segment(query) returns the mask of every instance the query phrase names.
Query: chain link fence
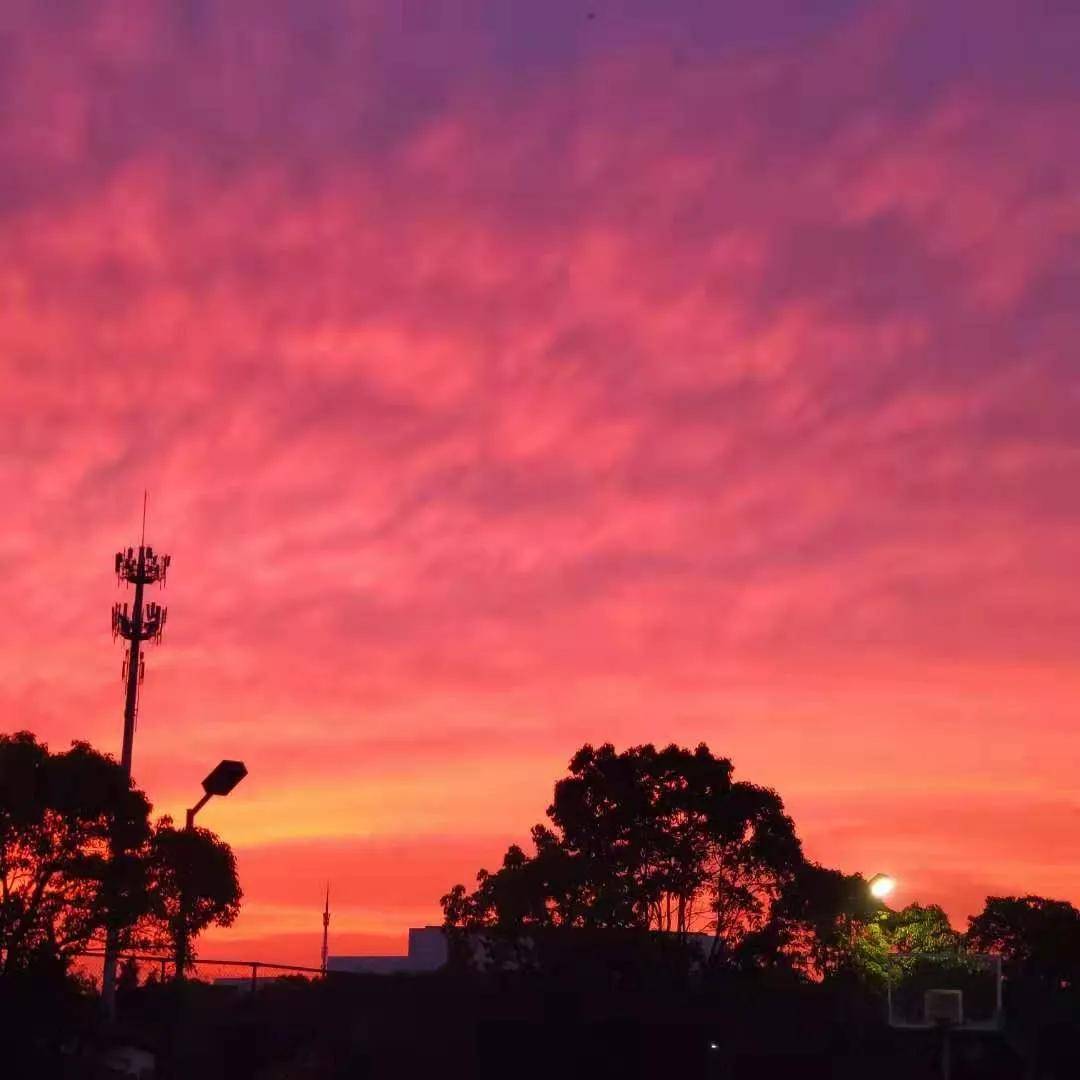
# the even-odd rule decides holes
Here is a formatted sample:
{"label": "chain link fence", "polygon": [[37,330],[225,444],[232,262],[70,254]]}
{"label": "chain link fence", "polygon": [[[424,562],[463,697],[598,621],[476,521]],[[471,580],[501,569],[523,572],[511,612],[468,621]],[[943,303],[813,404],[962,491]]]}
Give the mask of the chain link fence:
{"label": "chain link fence", "polygon": [[[297,979],[308,981],[324,976],[322,969],[262,961],[222,959],[197,959],[188,963],[187,979],[242,992],[252,992],[269,983],[282,979]],[[175,979],[176,967],[173,957],[165,954],[121,952],[118,965],[118,984],[120,988],[167,982]],[[100,950],[89,950],[79,954],[74,966],[79,973],[100,990],[104,952]]]}

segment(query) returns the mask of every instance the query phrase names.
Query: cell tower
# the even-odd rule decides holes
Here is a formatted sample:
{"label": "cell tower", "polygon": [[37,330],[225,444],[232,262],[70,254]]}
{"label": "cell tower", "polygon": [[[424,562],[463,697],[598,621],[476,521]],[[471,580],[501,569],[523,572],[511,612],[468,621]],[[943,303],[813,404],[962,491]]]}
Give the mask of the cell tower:
{"label": "cell tower", "polygon": [[145,545],[145,524],[146,504],[144,496],[143,537],[137,550],[130,547],[115,554],[115,569],[117,580],[134,586],[134,596],[132,604],[116,602],[112,610],[112,631],[114,639],[120,636],[129,643],[122,674],[126,687],[121,765],[127,778],[131,775],[133,741],[137,717],[139,688],[145,675],[145,662],[140,649],[144,642],[160,643],[167,616],[167,608],[154,602],[144,603],[144,587],[151,584],[164,585],[172,556],[154,552],[152,547]]}
{"label": "cell tower", "polygon": [[[155,552],[145,541],[147,497],[144,492],[142,535],[138,549],[130,547],[115,554],[115,568],[118,584],[122,582],[135,587],[132,603],[115,603],[112,610],[111,626],[114,639],[121,636],[128,644],[121,676],[126,686],[121,766],[127,780],[131,777],[133,743],[137,717],[139,689],[145,673],[145,662],[140,650],[144,642],[160,643],[167,616],[167,608],[154,602],[144,603],[144,590],[147,585],[156,584],[164,587],[171,556]],[[108,1019],[115,1018],[116,967],[119,941],[115,930],[109,930],[106,935],[102,991],[102,1002]]]}
{"label": "cell tower", "polygon": [[322,917],[323,921],[323,934],[321,956],[321,967],[324,978],[327,972],[328,954],[328,933],[330,921],[329,896],[329,884],[327,884],[324,912]]}

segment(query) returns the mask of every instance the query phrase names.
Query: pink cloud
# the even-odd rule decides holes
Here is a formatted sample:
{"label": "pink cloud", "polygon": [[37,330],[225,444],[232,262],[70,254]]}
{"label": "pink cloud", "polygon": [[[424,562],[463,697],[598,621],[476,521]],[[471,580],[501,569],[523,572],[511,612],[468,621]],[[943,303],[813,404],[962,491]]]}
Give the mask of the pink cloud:
{"label": "pink cloud", "polygon": [[[968,844],[994,816],[989,790],[1011,777],[1058,809],[1070,805],[1072,662],[1080,638],[1075,569],[1078,384],[1073,363],[1076,202],[1063,180],[1078,152],[1075,98],[1047,77],[1024,94],[938,69],[918,18],[898,6],[863,21],[836,17],[798,48],[771,33],[722,54],[671,51],[628,30],[579,54],[544,38],[521,79],[498,29],[431,30],[414,41],[370,8],[329,11],[325,24],[286,4],[252,22],[240,12],[185,23],[167,8],[139,5],[52,23],[24,11],[0,153],[13,164],[0,190],[0,447],[3,704],[10,728],[30,726],[58,744],[83,736],[110,750],[119,742],[119,654],[106,635],[112,550],[134,541],[141,489],[151,487],[151,542],[175,554],[167,644],[149,655],[136,772],[161,809],[178,815],[217,756],[244,755],[252,777],[207,820],[235,840],[250,877],[242,940],[292,941],[309,903],[264,872],[275,845],[291,845],[316,879],[333,869],[360,936],[431,911],[440,891],[541,817],[553,781],[581,741],[704,740],[789,797],[817,857],[862,870],[884,828],[913,897],[964,910],[984,883],[1028,881],[1078,897],[1076,884],[1012,848]],[[1061,839],[1053,813],[1016,802],[1018,834]],[[939,829],[965,784],[980,791],[980,811],[961,828]],[[992,13],[973,49],[1003,49]],[[433,859],[424,844],[451,834],[465,839]],[[396,862],[371,851],[384,841],[403,844]],[[382,858],[376,881],[355,867]]]}

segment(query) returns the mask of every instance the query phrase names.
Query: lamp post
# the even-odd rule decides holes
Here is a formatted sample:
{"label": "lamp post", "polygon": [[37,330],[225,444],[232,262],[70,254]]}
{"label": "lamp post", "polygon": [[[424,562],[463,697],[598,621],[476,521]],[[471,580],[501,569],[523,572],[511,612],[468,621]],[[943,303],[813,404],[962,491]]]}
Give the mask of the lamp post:
{"label": "lamp post", "polygon": [[[877,873],[868,881],[868,889],[873,898],[882,902],[895,890],[896,880],[891,875],[884,873]],[[886,970],[886,990],[888,1021],[891,1027],[893,1021],[893,1010],[892,977],[891,971]]]}
{"label": "lamp post", "polygon": [[243,762],[225,759],[220,762],[202,782],[204,794],[195,806],[186,810],[186,830],[194,829],[194,819],[199,810],[214,796],[227,796],[247,774],[247,770]]}
{"label": "lamp post", "polygon": [[[186,811],[185,833],[191,833],[195,830],[194,819],[199,810],[214,796],[228,796],[247,774],[246,766],[241,761],[223,759],[201,783],[205,793],[197,803]],[[188,959],[188,942],[187,919],[188,900],[184,888],[184,877],[181,877],[181,907],[184,920],[183,932],[178,936],[175,960],[175,976],[178,981],[183,978]]]}

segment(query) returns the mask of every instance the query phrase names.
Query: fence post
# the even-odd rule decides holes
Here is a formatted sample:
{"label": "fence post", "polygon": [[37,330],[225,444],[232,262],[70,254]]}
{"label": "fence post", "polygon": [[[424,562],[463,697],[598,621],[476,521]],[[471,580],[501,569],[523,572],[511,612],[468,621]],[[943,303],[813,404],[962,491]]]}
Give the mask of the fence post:
{"label": "fence post", "polygon": [[252,963],[251,986],[251,991],[253,995],[256,990],[256,986],[258,965],[257,963]]}

